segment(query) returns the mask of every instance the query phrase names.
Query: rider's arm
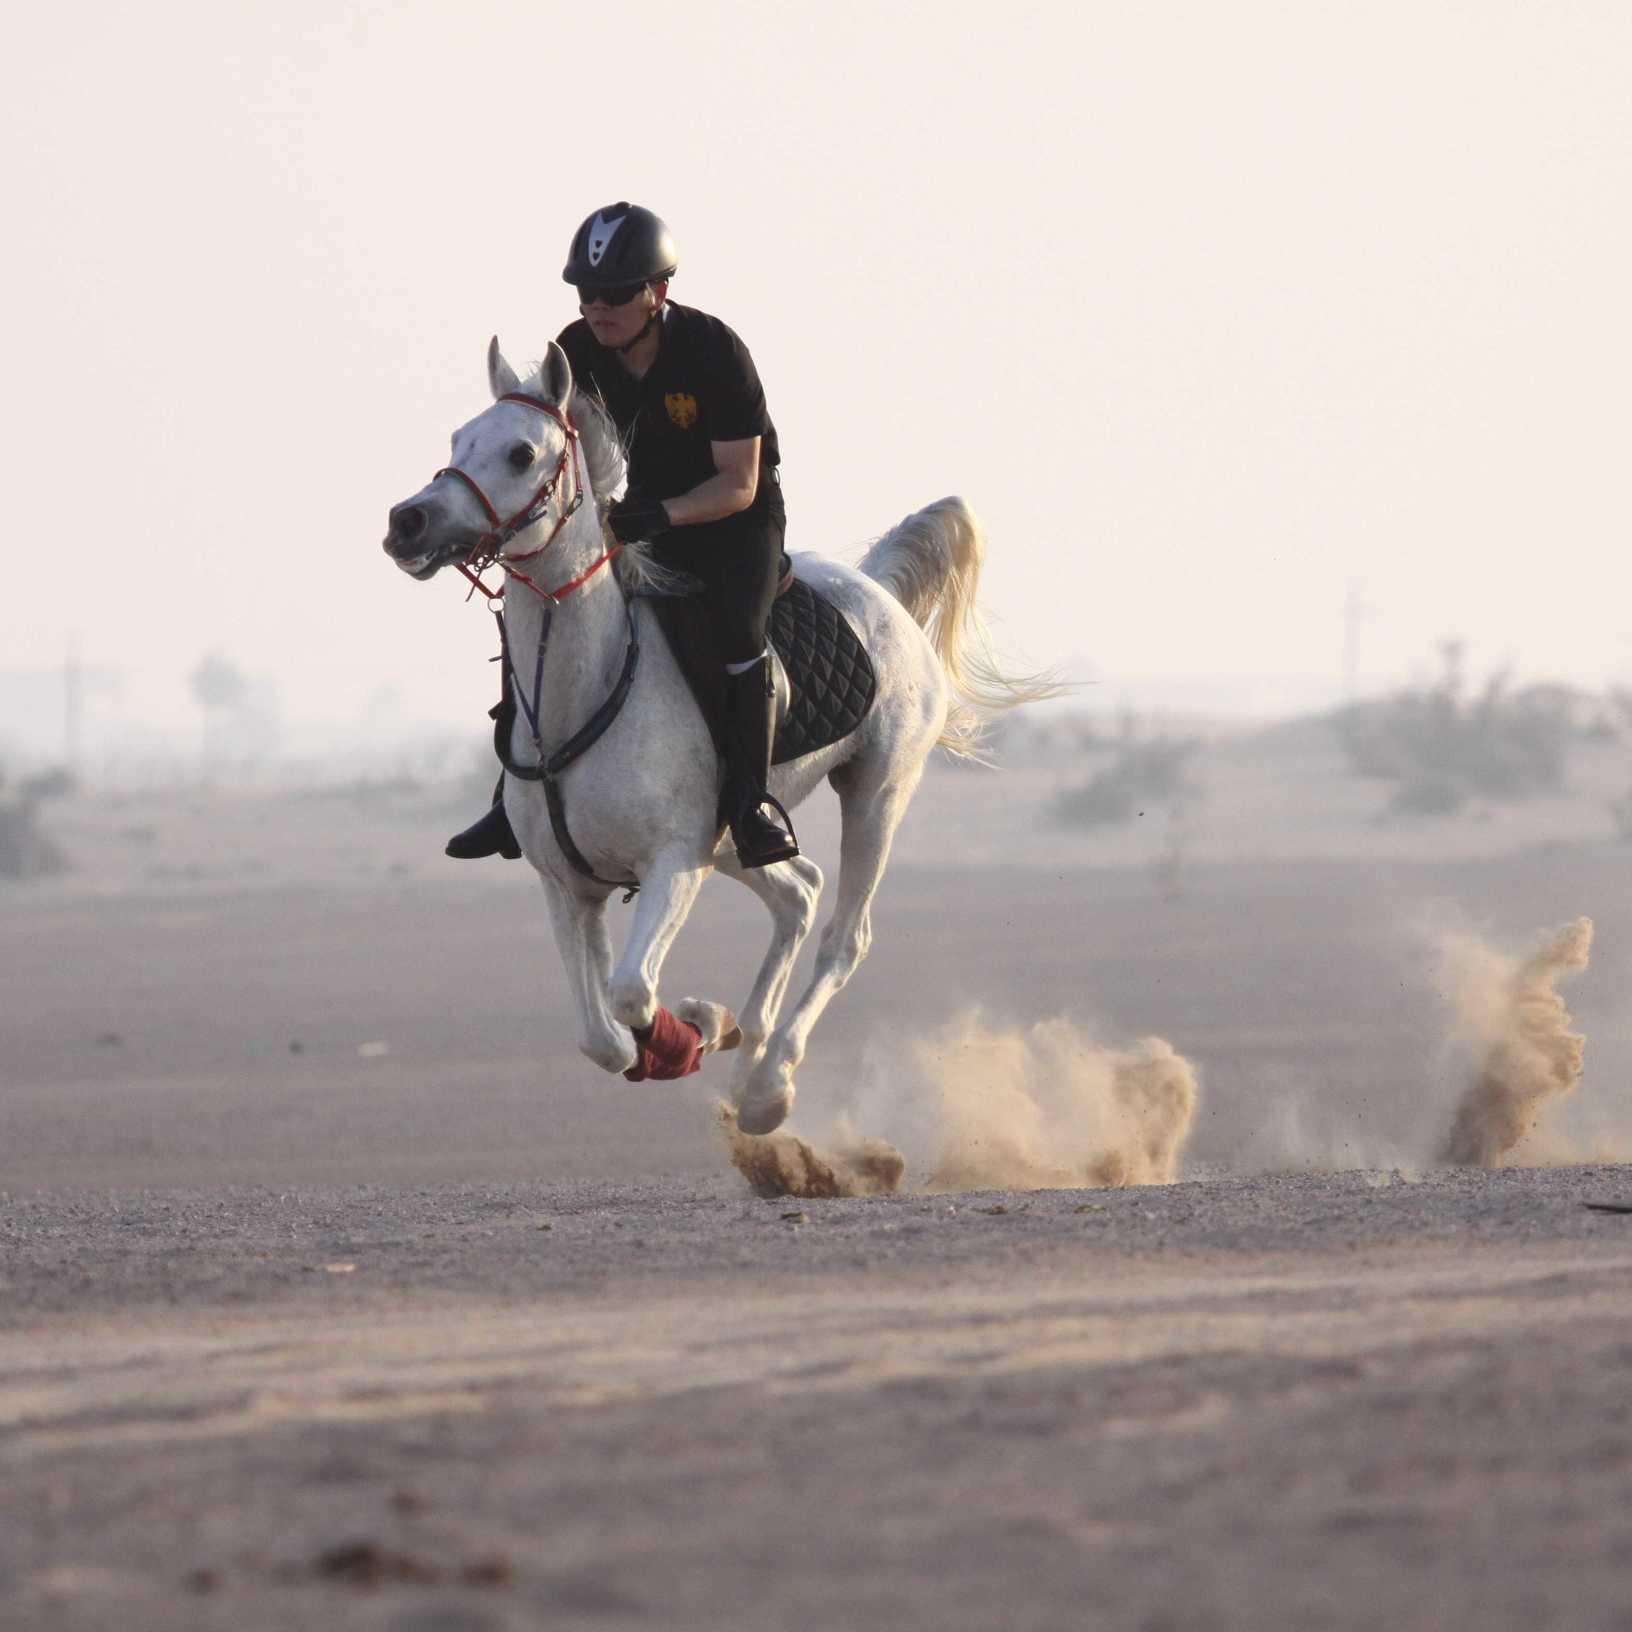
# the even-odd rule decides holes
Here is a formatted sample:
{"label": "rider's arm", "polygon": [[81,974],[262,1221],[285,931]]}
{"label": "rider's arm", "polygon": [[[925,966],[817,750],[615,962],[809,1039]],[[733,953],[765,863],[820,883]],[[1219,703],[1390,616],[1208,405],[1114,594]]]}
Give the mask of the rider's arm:
{"label": "rider's arm", "polygon": [[753,502],[758,486],[761,437],[756,436],[738,440],[710,442],[716,473],[689,491],[662,501],[671,525],[683,526],[721,519],[747,509]]}

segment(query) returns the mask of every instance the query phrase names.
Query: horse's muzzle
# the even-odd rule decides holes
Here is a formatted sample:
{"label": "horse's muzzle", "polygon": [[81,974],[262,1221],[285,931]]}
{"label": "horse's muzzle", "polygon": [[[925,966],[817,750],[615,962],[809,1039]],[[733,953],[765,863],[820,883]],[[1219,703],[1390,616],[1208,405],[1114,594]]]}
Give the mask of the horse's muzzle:
{"label": "horse's muzzle", "polygon": [[399,504],[390,511],[383,549],[405,571],[418,580],[428,579],[446,565],[469,558],[482,536],[468,528],[450,524],[435,505],[417,497]]}

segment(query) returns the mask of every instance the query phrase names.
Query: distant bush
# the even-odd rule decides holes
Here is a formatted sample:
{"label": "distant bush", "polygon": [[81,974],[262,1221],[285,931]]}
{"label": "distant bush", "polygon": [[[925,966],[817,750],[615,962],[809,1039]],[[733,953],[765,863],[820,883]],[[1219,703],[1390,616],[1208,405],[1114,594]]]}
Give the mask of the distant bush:
{"label": "distant bush", "polygon": [[1610,802],[1609,811],[1615,823],[1617,837],[1624,842],[1632,842],[1632,789],[1628,791],[1615,800]]}
{"label": "distant bush", "polygon": [[1558,789],[1563,781],[1569,747],[1576,734],[1568,694],[1555,687],[1536,686],[1512,692],[1506,672],[1495,673],[1476,697],[1464,697],[1461,646],[1449,642],[1443,650],[1445,673],[1436,684],[1348,708],[1338,715],[1335,727],[1357,772],[1395,785],[1389,807],[1404,814],[1445,815],[1460,811],[1472,797],[1515,802]]}
{"label": "distant bush", "polygon": [[1622,739],[1622,731],[1608,713],[1599,712],[1586,722],[1580,733],[1583,741],[1596,745],[1611,746],[1619,744]]}
{"label": "distant bush", "polygon": [[1114,760],[1077,788],[1063,792],[1051,803],[1051,820],[1061,825],[1088,827],[1123,823],[1155,808],[1175,812],[1187,809],[1200,799],[1202,790],[1189,774],[1190,763],[1201,745],[1193,739],[1160,739],[1141,742],[1125,740]]}
{"label": "distant bush", "polygon": [[[1623,841],[1632,842],[1632,788],[1609,804],[1610,813],[1615,823],[1617,835]],[[1621,717],[1626,729],[1632,729],[1632,691],[1617,687],[1611,693],[1611,703]]]}
{"label": "distant bush", "polygon": [[0,771],[0,877],[30,879],[67,871],[68,861],[62,851],[36,824],[37,807],[46,799],[60,797],[72,790],[73,780],[66,772],[46,772],[23,780],[13,788],[6,787],[4,773]]}

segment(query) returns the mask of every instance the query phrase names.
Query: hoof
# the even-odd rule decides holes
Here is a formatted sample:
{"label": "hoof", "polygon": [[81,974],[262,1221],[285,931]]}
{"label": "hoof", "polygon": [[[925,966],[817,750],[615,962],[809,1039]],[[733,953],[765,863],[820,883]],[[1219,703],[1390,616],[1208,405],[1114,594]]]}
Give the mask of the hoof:
{"label": "hoof", "polygon": [[790,1113],[794,1102],[794,1090],[790,1086],[767,1095],[748,1095],[737,1108],[737,1127],[745,1134],[761,1136],[774,1132],[786,1119]]}
{"label": "hoof", "polygon": [[696,1027],[701,1035],[703,1053],[724,1052],[738,1048],[742,1041],[742,1033],[735,1018],[729,1010],[720,1004],[696,998],[687,997],[676,1002],[673,1011],[676,1017]]}
{"label": "hoof", "polygon": [[626,1030],[620,1037],[581,1045],[581,1052],[593,1063],[608,1073],[621,1074],[636,1064],[639,1050]]}

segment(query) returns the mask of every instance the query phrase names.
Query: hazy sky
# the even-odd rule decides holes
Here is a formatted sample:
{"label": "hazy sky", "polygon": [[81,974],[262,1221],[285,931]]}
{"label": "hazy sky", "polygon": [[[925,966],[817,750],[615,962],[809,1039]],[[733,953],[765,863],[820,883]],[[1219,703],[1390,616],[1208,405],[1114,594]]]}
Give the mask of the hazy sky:
{"label": "hazy sky", "polygon": [[496,329],[514,360],[532,359],[575,310],[558,274],[572,229],[596,205],[629,196],[666,216],[682,250],[674,297],[724,316],[753,348],[783,440],[792,547],[846,553],[924,501],[961,491],[991,533],[987,603],[1007,648],[1101,678],[1101,698],[1161,677],[1208,681],[1229,697],[1254,676],[1336,684],[1350,584],[1363,591],[1362,681],[1425,670],[1440,636],[1466,636],[1474,662],[1592,683],[1632,676],[1626,397],[1632,386],[1632,10],[1623,1],[1332,3],[574,5],[306,0],[70,4],[13,15],[4,59],[5,369],[9,575],[0,670],[54,667],[75,632],[88,662],[129,670],[126,710],[186,719],[185,673],[213,646],[271,681],[290,716],[351,725],[390,687],[403,719],[479,720],[492,685],[490,624],[452,577],[413,585],[379,551],[386,510],[440,464],[449,431],[485,401],[483,346]]}

